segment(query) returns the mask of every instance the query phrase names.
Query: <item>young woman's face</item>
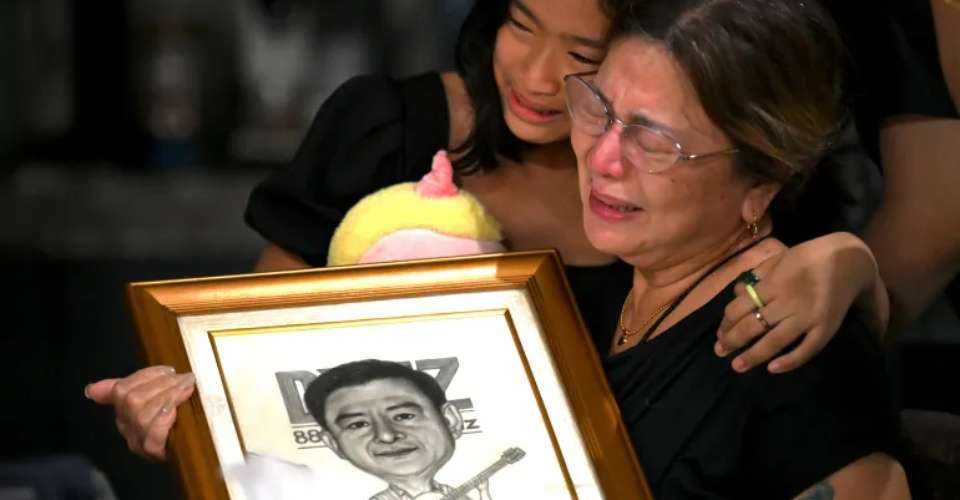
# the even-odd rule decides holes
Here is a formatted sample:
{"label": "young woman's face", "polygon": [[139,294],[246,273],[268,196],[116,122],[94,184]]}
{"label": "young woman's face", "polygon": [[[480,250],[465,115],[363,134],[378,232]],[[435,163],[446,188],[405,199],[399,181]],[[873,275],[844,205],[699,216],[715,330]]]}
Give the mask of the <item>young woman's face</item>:
{"label": "young woman's face", "polygon": [[596,71],[605,53],[605,38],[610,22],[601,11],[596,0],[513,0],[510,4],[506,20],[497,35],[493,64],[496,81],[499,89],[505,122],[514,135],[527,143],[544,144],[567,139],[571,130],[565,106],[563,77],[568,74]]}

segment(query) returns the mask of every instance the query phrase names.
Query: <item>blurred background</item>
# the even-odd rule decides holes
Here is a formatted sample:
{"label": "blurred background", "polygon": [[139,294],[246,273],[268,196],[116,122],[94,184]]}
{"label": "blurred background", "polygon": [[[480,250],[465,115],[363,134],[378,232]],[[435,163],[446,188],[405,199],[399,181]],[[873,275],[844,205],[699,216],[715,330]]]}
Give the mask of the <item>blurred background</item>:
{"label": "blurred background", "polygon": [[[243,223],[242,215],[250,188],[272,170],[290,159],[321,102],[343,81],[362,72],[402,76],[451,67],[454,39],[472,0],[0,0],[0,214],[5,215],[0,231],[0,266],[5,310],[0,337],[4,383],[0,384],[0,478],[9,473],[27,476],[49,467],[69,470],[100,469],[119,499],[171,499],[179,496],[169,467],[135,458],[115,430],[112,411],[84,400],[83,385],[102,378],[128,374],[140,367],[134,331],[124,303],[124,284],[135,281],[248,272],[265,243]],[[942,300],[903,340],[893,356],[906,407],[960,413],[960,396],[943,373],[955,373],[960,344],[956,312]],[[7,496],[3,500],[35,498]]]}
{"label": "blurred background", "polygon": [[72,467],[35,458],[72,452],[104,471],[119,499],[170,499],[179,496],[167,467],[133,457],[113,427],[112,412],[84,400],[82,386],[96,379],[127,374],[140,367],[133,328],[124,303],[124,284],[131,281],[249,272],[265,242],[243,224],[242,215],[250,189],[272,169],[290,159],[321,102],[343,81],[362,72],[402,76],[452,67],[453,43],[471,0],[95,0],[1,0],[0,17],[0,213],[5,215],[0,232],[0,260],[6,309],[0,340],[5,382],[0,385],[0,463],[25,466],[27,472],[44,467]]}

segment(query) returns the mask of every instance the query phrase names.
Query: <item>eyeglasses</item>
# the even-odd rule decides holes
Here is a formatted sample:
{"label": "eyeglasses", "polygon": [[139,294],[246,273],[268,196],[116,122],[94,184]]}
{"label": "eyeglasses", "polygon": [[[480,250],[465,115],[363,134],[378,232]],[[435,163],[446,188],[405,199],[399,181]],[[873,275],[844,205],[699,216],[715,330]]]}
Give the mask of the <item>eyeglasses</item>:
{"label": "eyeglasses", "polygon": [[737,153],[739,149],[733,148],[702,154],[687,154],[682,145],[667,132],[642,123],[627,123],[616,117],[605,99],[593,86],[578,75],[569,75],[565,77],[566,91],[566,102],[573,126],[583,133],[596,137],[603,136],[615,123],[623,127],[620,136],[621,158],[631,165],[645,167],[648,173],[661,173],[681,161],[688,161],[704,159],[710,157]]}

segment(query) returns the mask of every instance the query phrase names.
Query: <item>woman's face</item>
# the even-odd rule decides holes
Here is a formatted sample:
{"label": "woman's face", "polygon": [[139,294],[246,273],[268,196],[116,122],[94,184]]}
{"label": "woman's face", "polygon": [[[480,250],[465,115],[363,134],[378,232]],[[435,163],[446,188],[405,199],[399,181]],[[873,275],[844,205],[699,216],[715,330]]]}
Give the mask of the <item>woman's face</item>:
{"label": "woman's face", "polygon": [[596,71],[604,55],[604,44],[609,21],[599,8],[596,0],[513,0],[510,4],[506,21],[497,33],[493,65],[496,82],[499,90],[505,121],[511,132],[526,143],[545,144],[566,139],[571,131],[565,106],[563,77],[568,74]]}
{"label": "woman's face", "polygon": [[[601,136],[592,136],[574,127],[570,136],[578,161],[580,188],[586,234],[593,245],[601,251],[617,255],[636,266],[653,270],[668,267],[728,243],[744,231],[745,214],[756,208],[762,214],[767,204],[754,205],[764,192],[735,171],[731,155],[720,155],[700,160],[680,161],[665,171],[651,174],[643,164],[629,164],[621,159],[621,126],[615,124]],[[613,113],[627,123],[641,122],[666,131],[681,144],[687,154],[701,154],[731,148],[730,140],[708,118],[690,81],[671,56],[659,45],[637,36],[614,44],[593,81],[594,85],[606,99]]]}

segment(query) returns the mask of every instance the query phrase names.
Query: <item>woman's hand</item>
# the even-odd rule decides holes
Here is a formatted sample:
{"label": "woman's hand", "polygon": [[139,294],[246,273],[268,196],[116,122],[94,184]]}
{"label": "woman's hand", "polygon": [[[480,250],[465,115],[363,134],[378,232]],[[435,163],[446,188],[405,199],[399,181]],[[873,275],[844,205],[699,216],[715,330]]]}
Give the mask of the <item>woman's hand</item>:
{"label": "woman's hand", "polygon": [[116,413],[116,426],[126,440],[130,450],[141,456],[157,460],[164,460],[166,456],[166,443],[177,414],[177,406],[189,399],[195,389],[195,379],[192,373],[177,374],[173,368],[168,366],[153,366],[138,371],[124,378],[103,380],[87,385],[84,392],[88,398],[98,403],[113,406]]}
{"label": "woman's hand", "polygon": [[[156,460],[164,460],[166,456],[166,443],[171,429],[177,419],[177,407],[191,397],[195,388],[195,378],[191,373],[179,374],[170,366],[153,366],[138,371],[124,378],[105,379],[85,386],[84,393],[88,398],[100,404],[113,406],[116,414],[116,425],[131,451],[141,456]],[[297,256],[271,243],[262,253],[254,272],[278,271],[310,267]]]}
{"label": "woman's hand", "polygon": [[[742,348],[756,339],[755,343],[731,362],[735,371],[743,372],[782,353],[768,365],[768,370],[775,373],[790,371],[806,363],[831,340],[855,300],[864,308],[868,325],[881,336],[885,330],[889,311],[888,300],[872,254],[864,242],[852,234],[839,232],[831,234],[803,243],[770,258],[753,270],[760,282],[754,286],[765,305],[760,312],[771,328],[767,331],[754,314],[756,306],[741,282],[735,286],[736,299],[728,303],[715,348],[718,355],[723,356]],[[786,354],[782,352],[801,338],[800,343]]]}

